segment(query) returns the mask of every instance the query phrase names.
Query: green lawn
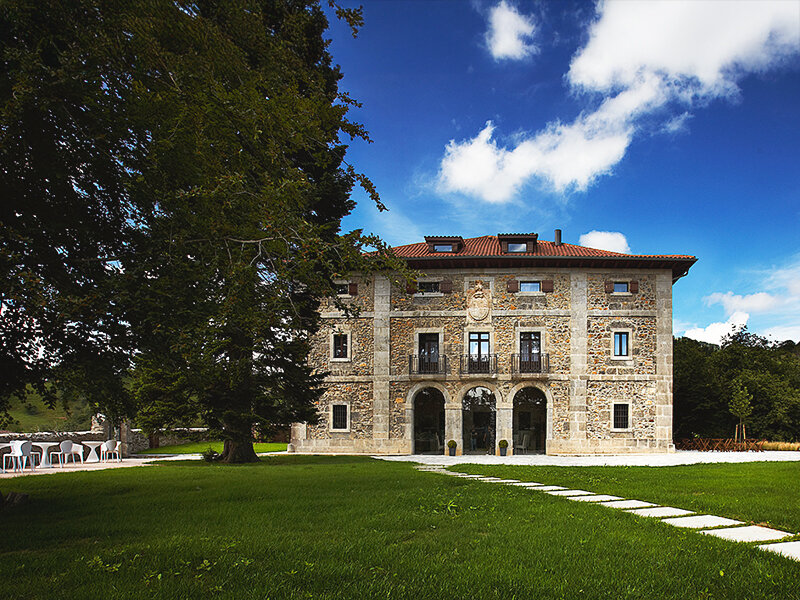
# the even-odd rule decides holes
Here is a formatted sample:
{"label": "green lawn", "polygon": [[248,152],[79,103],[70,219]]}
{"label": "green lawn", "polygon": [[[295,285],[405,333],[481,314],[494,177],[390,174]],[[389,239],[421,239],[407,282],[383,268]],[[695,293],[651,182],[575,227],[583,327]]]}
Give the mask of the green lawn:
{"label": "green lawn", "polygon": [[[210,448],[221,454],[223,447],[223,442],[219,441],[217,442],[192,442],[187,444],[166,446],[140,451],[139,454],[198,454],[203,452]],[[286,451],[287,443],[254,443],[255,453],[278,452]]]}
{"label": "green lawn", "polygon": [[[228,598],[247,599],[322,598],[494,599],[561,598],[736,598],[798,598],[799,564],[779,556],[623,513],[512,487],[482,483],[415,471],[411,465],[354,457],[267,457],[260,464],[232,466],[191,461],[127,469],[32,476],[0,482],[4,492],[14,490],[28,492],[33,500],[21,509],[0,513],[0,588],[4,599]],[[797,480],[777,469],[774,486],[791,486],[797,498]]]}
{"label": "green lawn", "polygon": [[713,464],[667,467],[524,467],[467,465],[456,470],[545,483],[636,499],[768,525],[792,532],[800,532],[800,462],[757,462],[736,464]]}

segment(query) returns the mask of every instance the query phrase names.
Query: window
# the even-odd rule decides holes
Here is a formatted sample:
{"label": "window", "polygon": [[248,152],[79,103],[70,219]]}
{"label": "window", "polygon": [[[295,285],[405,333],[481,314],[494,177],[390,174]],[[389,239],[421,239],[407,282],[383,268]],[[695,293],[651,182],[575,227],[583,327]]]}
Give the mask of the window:
{"label": "window", "polygon": [[418,373],[439,373],[439,333],[421,333],[419,336],[419,357]]}
{"label": "window", "polygon": [[435,244],[433,247],[433,252],[453,252],[453,246],[450,244]]}
{"label": "window", "polygon": [[349,406],[345,404],[334,404],[331,408],[331,430],[349,430],[348,421]]}
{"label": "window", "polygon": [[629,404],[621,403],[615,403],[613,406],[613,418],[612,429],[629,429],[629,412],[630,408]]}
{"label": "window", "polygon": [[527,251],[527,243],[508,243],[508,253],[522,253]]}
{"label": "window", "polygon": [[541,360],[541,332],[520,332],[520,338],[519,371],[522,373],[536,373],[541,372],[542,365]]}
{"label": "window", "polygon": [[491,357],[489,353],[489,332],[471,332],[469,335],[469,346],[468,367],[467,372],[472,373],[488,373],[492,372]]}
{"label": "window", "polygon": [[614,282],[613,287],[613,293],[629,293],[629,286],[628,282]]}
{"label": "window", "polygon": [[614,342],[613,355],[616,357],[629,357],[629,332],[622,332],[618,331],[613,333],[613,344]]}
{"label": "window", "polygon": [[335,284],[336,294],[340,296],[346,295],[349,295],[349,284],[347,283],[337,283]]}
{"label": "window", "polygon": [[348,334],[344,333],[345,334],[333,334],[333,359],[349,359],[348,349],[349,351]]}
{"label": "window", "polygon": [[427,281],[429,282],[422,281],[424,282],[418,282],[418,293],[422,294],[439,293],[440,291],[440,282],[435,282]]}
{"label": "window", "polygon": [[520,281],[520,292],[524,293],[541,292],[541,281]]}

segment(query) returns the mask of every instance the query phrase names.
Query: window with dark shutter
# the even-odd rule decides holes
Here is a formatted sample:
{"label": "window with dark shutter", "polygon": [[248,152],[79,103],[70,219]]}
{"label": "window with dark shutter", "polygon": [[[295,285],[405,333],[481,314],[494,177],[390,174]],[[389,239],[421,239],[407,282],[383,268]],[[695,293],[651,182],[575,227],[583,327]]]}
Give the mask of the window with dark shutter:
{"label": "window with dark shutter", "polygon": [[629,404],[618,403],[613,405],[613,429],[629,429]]}
{"label": "window with dark shutter", "polygon": [[541,283],[541,291],[545,293],[552,293],[554,288],[554,281],[552,280],[542,280]]}
{"label": "window with dark shutter", "polygon": [[629,291],[632,293],[638,293],[639,291],[639,282],[637,281],[631,281],[629,284]]}
{"label": "window with dark shutter", "polygon": [[629,293],[629,282],[613,282],[613,293]]}
{"label": "window with dark shutter", "polygon": [[440,291],[447,294],[452,293],[453,288],[452,281],[450,280],[444,280],[440,282]]}
{"label": "window with dark shutter", "polygon": [[433,282],[429,281],[427,282],[419,282],[418,289],[419,293],[426,294],[434,294],[440,292],[440,282]]}
{"label": "window with dark shutter", "polygon": [[332,430],[344,430],[348,429],[348,405],[337,404],[332,406]]}
{"label": "window with dark shutter", "polygon": [[605,292],[608,293],[613,293],[614,291],[614,282],[612,281],[606,281],[605,284]]}
{"label": "window with dark shutter", "polygon": [[335,283],[336,294],[340,296],[347,295],[349,294],[349,285],[346,283],[337,283],[336,285]]}
{"label": "window with dark shutter", "polygon": [[413,294],[417,292],[417,282],[413,281],[412,282],[408,282],[406,286],[406,292],[409,294]]}
{"label": "window with dark shutter", "polygon": [[519,283],[520,282],[515,279],[510,279],[507,283],[507,291],[510,293],[517,293],[519,290]]}
{"label": "window with dark shutter", "polygon": [[541,281],[523,281],[519,283],[520,287],[520,292],[525,293],[534,293],[541,292]]}
{"label": "window with dark shutter", "polygon": [[358,295],[358,284],[356,283],[349,283],[348,289],[349,293],[349,295],[354,296]]}

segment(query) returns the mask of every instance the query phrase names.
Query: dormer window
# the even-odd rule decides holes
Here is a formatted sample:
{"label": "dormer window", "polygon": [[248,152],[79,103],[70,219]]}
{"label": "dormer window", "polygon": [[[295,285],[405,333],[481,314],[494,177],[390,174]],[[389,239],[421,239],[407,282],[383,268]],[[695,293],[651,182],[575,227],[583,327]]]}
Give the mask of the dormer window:
{"label": "dormer window", "polygon": [[463,248],[464,242],[462,236],[425,236],[425,240],[430,253],[458,253]]}
{"label": "dormer window", "polygon": [[506,254],[535,253],[538,236],[536,233],[509,233],[505,234],[498,234],[497,237],[502,253]]}

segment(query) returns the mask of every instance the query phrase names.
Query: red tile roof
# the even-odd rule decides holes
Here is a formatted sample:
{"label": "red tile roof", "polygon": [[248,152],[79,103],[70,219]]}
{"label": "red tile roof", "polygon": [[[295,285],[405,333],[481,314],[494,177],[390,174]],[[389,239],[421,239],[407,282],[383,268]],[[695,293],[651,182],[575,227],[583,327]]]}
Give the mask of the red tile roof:
{"label": "red tile roof", "polygon": [[540,240],[535,244],[533,252],[503,253],[497,237],[491,235],[472,238],[463,239],[464,245],[458,253],[444,253],[430,252],[428,244],[424,242],[394,247],[395,254],[399,257],[412,259],[416,258],[485,257],[508,257],[512,256],[545,257],[583,257],[616,258],[669,259],[696,259],[688,255],[639,255],[625,254],[564,243],[558,246],[553,242]]}

